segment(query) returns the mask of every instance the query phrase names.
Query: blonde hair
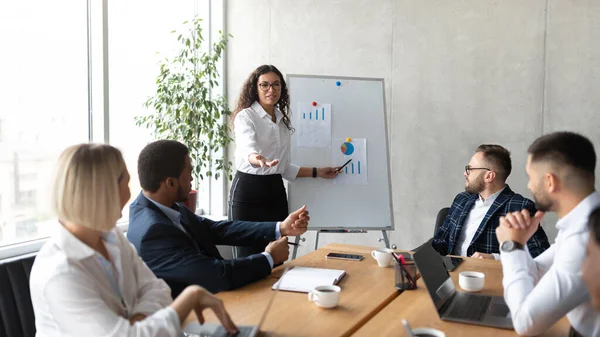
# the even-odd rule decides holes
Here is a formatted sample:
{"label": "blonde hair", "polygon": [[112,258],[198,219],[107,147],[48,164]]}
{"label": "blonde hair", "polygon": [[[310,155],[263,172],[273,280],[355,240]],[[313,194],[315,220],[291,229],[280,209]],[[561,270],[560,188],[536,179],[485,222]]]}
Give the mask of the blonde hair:
{"label": "blonde hair", "polygon": [[51,205],[54,212],[59,219],[99,231],[106,232],[113,229],[121,215],[119,180],[123,178],[127,169],[120,151],[112,146],[103,144],[79,144],[67,148],[59,157],[55,172],[53,185],[51,191]]}

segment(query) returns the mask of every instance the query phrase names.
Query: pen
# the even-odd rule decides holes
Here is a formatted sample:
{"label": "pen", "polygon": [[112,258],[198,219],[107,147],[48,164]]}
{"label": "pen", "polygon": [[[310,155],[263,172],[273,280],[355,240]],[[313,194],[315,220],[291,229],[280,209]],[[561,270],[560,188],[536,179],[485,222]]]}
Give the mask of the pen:
{"label": "pen", "polygon": [[407,336],[410,337],[415,337],[415,334],[413,333],[411,328],[409,324],[405,318],[404,320],[403,318],[402,323],[407,333]]}
{"label": "pen", "polygon": [[351,162],[352,158],[349,159],[349,160],[338,169],[337,168],[336,172],[341,172],[341,171],[347,164]]}
{"label": "pen", "polygon": [[409,273],[404,266],[405,266],[406,263],[404,258],[402,255],[398,255],[394,252],[392,252],[392,255],[393,257],[398,263],[403,270],[407,279],[408,279],[410,286],[410,287],[414,287],[416,284],[414,280],[412,278]]}
{"label": "pen", "polygon": [[320,230],[320,232],[327,233],[367,233],[367,231],[365,230],[344,229],[343,229],[322,229],[324,230]]}
{"label": "pen", "polygon": [[298,243],[291,242],[287,242],[288,245],[296,246],[300,246],[299,245]]}

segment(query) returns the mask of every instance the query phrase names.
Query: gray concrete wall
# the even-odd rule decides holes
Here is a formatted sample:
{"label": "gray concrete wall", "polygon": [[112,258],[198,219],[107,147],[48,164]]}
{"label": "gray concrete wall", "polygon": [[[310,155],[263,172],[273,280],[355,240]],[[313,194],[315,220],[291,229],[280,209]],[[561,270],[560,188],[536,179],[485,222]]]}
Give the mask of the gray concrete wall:
{"label": "gray concrete wall", "polygon": [[[390,140],[392,180],[396,231],[391,233],[391,242],[402,248],[411,248],[431,237],[437,210],[450,204],[453,198],[464,186],[463,169],[478,144],[499,143],[511,150],[514,170],[508,181],[513,190],[530,197],[526,187],[527,179],[524,169],[527,148],[534,139],[546,132],[566,129],[584,133],[598,146],[600,139],[599,95],[594,95],[600,78],[600,1],[533,0],[465,0],[326,0],[228,0],[227,5],[227,30],[234,36],[229,47],[227,69],[228,95],[233,106],[244,78],[258,65],[268,63],[276,65],[285,73],[325,75],[381,77],[385,79]],[[382,245],[377,240],[379,233],[322,236],[320,243],[341,242],[368,245]],[[556,234],[555,216],[545,219],[545,227],[552,242]],[[310,250],[314,243],[314,233],[309,233],[301,253]]]}

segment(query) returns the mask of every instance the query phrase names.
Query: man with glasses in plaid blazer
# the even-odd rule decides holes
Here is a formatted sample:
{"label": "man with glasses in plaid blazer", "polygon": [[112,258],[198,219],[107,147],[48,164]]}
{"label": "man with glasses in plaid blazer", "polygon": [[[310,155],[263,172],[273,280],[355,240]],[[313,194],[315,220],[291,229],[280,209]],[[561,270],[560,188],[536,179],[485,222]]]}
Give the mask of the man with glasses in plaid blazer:
{"label": "man with glasses in plaid blazer", "polygon": [[[521,195],[513,192],[505,182],[511,172],[512,166],[509,151],[499,145],[484,145],[478,147],[469,164],[465,168],[465,191],[456,196],[444,222],[436,231],[433,242],[434,248],[442,255],[457,255],[500,260],[499,245],[495,231],[499,224],[499,218],[511,212],[528,209],[533,217],[536,211],[534,203]],[[532,257],[536,257],[550,247],[546,234],[541,226],[526,244]]]}

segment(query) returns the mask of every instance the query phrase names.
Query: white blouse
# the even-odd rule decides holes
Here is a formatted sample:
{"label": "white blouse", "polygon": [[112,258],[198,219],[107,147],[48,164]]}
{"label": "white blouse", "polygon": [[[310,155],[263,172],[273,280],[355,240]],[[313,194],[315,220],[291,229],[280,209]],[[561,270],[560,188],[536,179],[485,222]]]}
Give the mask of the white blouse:
{"label": "white blouse", "polygon": [[[139,257],[135,249],[117,228],[103,236],[112,264],[94,250],[81,241],[59,224],[57,231],[45,244],[39,252],[34,263],[30,279],[31,296],[34,310],[38,337],[79,336],[175,336],[181,334],[181,324],[177,313],[169,306],[172,302],[168,285],[162,280],[157,278]],[[137,314],[145,314],[148,318],[131,325],[128,319]]]}
{"label": "white blouse", "polygon": [[[236,147],[235,155],[236,159],[236,167],[238,171],[245,173],[257,175],[264,175],[281,174],[286,180],[290,181],[295,179],[300,168],[299,166],[291,164],[290,142],[291,132],[283,122],[283,114],[279,109],[275,109],[276,123],[273,122],[270,115],[266,112],[258,102],[254,102],[251,107],[243,110],[238,113],[234,120],[234,127]],[[274,167],[256,167],[249,163],[248,156],[253,153],[257,153],[271,160],[279,159],[280,162]]]}

